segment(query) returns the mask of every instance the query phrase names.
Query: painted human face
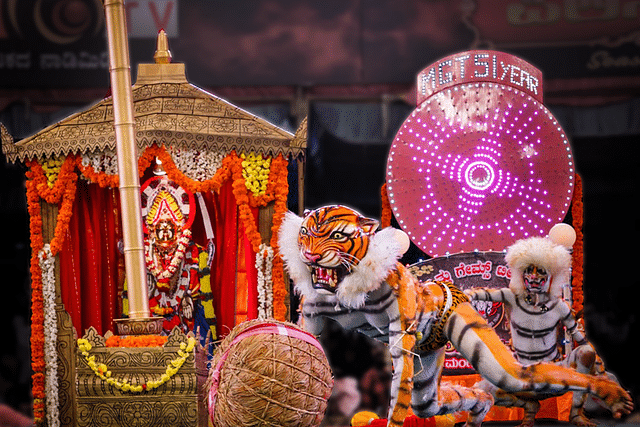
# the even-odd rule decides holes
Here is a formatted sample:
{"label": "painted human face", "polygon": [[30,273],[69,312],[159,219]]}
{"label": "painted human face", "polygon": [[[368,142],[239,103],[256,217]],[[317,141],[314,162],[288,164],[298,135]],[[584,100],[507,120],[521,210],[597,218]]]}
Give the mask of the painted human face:
{"label": "painted human face", "polygon": [[546,269],[542,267],[531,264],[525,269],[523,273],[524,284],[526,289],[529,293],[537,293],[539,294],[548,292],[551,278]]}

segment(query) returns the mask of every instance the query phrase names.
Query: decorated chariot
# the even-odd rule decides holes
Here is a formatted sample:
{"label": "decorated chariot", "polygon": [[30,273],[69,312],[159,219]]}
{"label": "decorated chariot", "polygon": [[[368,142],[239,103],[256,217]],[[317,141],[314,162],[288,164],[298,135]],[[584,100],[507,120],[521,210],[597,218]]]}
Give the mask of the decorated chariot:
{"label": "decorated chariot", "polygon": [[[187,82],[184,64],[172,62],[165,32],[159,32],[155,63],[139,65],[136,83],[124,90],[130,92],[131,112],[135,131],[130,152],[119,147],[122,132],[122,80],[112,79],[113,95],[17,143],[2,126],[2,148],[9,162],[22,162],[27,168],[26,190],[30,220],[32,300],[31,349],[33,376],[34,417],[37,425],[207,425],[207,409],[203,396],[211,350],[210,344],[248,318],[289,319],[289,285],[277,254],[276,235],[287,205],[289,175],[297,179],[306,144],[306,122],[293,134]],[[111,19],[111,32],[124,33],[121,21]],[[140,273],[128,274],[136,267],[130,253],[136,252]],[[136,244],[136,225],[140,227],[140,244]],[[135,206],[126,204],[127,191]],[[127,229],[135,235],[128,242]],[[124,176],[128,161],[133,166]]]}

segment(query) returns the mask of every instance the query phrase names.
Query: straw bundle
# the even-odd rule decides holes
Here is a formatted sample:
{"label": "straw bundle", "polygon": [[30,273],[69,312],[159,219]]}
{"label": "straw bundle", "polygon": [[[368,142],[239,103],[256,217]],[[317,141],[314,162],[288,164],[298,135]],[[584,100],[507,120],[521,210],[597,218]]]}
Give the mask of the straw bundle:
{"label": "straw bundle", "polygon": [[260,426],[294,427],[318,426],[322,420],[333,383],[331,371],[326,357],[320,345],[314,337],[291,324],[283,322],[255,320],[241,323],[224,339],[214,353],[209,378],[209,412],[215,427]]}

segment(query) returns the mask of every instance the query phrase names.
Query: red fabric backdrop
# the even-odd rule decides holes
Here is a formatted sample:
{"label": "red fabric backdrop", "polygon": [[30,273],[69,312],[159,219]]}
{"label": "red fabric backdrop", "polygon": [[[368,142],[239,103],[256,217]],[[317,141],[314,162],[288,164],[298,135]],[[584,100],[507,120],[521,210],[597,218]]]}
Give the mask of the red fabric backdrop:
{"label": "red fabric backdrop", "polygon": [[87,184],[84,180],[79,180],[68,234],[65,238],[60,257],[61,297],[79,335],[83,335],[86,329],[92,326],[101,334],[113,329],[113,319],[122,316],[118,312],[118,268],[120,253],[117,246],[121,235],[120,224],[118,190],[101,188],[94,184]]}

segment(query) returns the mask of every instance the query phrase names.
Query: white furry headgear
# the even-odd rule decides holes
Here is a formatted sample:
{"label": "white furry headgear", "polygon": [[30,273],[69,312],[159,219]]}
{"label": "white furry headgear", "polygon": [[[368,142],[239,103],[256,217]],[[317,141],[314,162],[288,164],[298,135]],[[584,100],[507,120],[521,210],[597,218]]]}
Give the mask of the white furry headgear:
{"label": "white furry headgear", "polygon": [[571,266],[571,255],[568,250],[564,246],[553,243],[550,239],[542,237],[533,237],[531,238],[519,240],[507,249],[505,259],[511,271],[511,280],[509,286],[513,293],[521,296],[525,291],[525,287],[523,277],[524,270],[530,265],[534,265],[545,268],[551,278],[551,282],[549,292],[552,297],[557,298],[562,297],[562,286],[570,282]]}

